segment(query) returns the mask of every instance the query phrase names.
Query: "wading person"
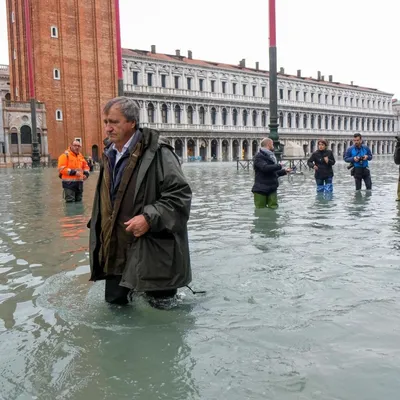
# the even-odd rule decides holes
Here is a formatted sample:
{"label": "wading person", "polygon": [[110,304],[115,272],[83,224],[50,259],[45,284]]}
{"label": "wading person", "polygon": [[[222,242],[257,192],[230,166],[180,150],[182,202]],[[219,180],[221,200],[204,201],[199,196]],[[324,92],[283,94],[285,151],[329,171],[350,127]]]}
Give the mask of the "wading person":
{"label": "wading person", "polygon": [[191,272],[187,228],[191,204],[191,190],[184,176],[178,159],[170,145],[161,139],[158,131],[145,128],[139,130],[139,119],[140,111],[135,101],[126,97],[118,97],[108,101],[103,110],[105,131],[109,140],[103,154],[90,225],[90,246],[91,281],[105,280],[105,300],[110,303],[119,304],[127,304],[129,291],[142,292],[152,306],[158,308],[170,308],[176,299],[177,289],[191,283]]}
{"label": "wading person", "polygon": [[[398,135],[396,138],[396,145],[394,155],[394,160],[395,164],[400,166],[400,142],[400,138]],[[397,196],[396,201],[400,201],[400,167],[399,168],[399,174],[397,190]]]}
{"label": "wading person", "polygon": [[89,177],[89,167],[83,155],[80,153],[81,145],[79,141],[73,141],[69,149],[64,152],[58,159],[58,168],[59,176],[62,180],[63,193],[65,201],[68,203],[73,202],[78,202],[82,201],[83,187],[83,181]]}
{"label": "wading person", "polygon": [[278,208],[277,190],[279,186],[279,177],[287,174],[291,170],[290,168],[284,169],[280,164],[279,165],[273,152],[274,147],[273,142],[270,138],[264,138],[261,143],[261,148],[254,158],[255,182],[252,189],[254,196],[254,203],[256,208]]}
{"label": "wading person", "polygon": [[327,149],[328,145],[327,140],[320,139],[318,142],[318,150],[312,153],[310,157],[307,162],[308,167],[315,170],[315,179],[317,187],[317,192],[333,192],[333,177],[334,175],[332,166],[335,164],[335,159],[332,151]]}
{"label": "wading person", "polygon": [[344,161],[351,164],[353,167],[352,174],[355,180],[355,186],[356,190],[361,190],[363,180],[367,190],[372,190],[372,184],[370,172],[369,167],[369,163],[372,159],[372,155],[371,151],[367,146],[362,143],[362,137],[360,133],[354,133],[353,145],[349,147],[344,155]]}

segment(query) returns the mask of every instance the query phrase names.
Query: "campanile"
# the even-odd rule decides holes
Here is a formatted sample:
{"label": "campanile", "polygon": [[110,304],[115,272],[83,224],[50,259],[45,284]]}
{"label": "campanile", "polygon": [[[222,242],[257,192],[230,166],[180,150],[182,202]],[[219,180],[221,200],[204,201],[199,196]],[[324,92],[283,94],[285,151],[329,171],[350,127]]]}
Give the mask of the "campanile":
{"label": "campanile", "polygon": [[[106,101],[117,95],[117,82],[116,15],[113,0],[28,0],[6,0],[7,10],[10,68],[10,85],[12,101],[29,101],[27,53],[27,34],[31,36],[33,55],[33,77],[37,101],[45,103],[47,114],[48,145],[51,158],[57,158],[74,138],[80,138],[83,146],[82,153],[86,156],[96,156],[102,148],[103,132],[101,117],[101,110]],[[31,30],[27,33],[25,21],[25,13],[27,3],[30,11]]]}

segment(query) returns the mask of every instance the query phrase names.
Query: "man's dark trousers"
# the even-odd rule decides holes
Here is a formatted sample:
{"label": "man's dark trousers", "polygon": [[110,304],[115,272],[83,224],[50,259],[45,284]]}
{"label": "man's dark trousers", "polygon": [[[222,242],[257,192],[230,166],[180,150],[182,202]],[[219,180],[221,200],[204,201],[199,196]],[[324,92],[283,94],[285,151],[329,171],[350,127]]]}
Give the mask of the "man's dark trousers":
{"label": "man's dark trousers", "polygon": [[362,185],[362,181],[363,179],[367,190],[371,190],[372,188],[372,184],[370,172],[369,168],[363,167],[355,167],[354,172],[354,176],[356,188],[356,190],[361,190]]}

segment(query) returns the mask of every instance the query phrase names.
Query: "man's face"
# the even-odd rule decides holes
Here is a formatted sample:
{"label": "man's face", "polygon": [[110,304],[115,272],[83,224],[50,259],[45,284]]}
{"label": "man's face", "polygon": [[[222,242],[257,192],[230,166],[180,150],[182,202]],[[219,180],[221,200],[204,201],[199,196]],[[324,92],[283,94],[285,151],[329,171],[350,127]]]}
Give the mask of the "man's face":
{"label": "man's face", "polygon": [[108,115],[104,115],[104,120],[105,132],[110,141],[111,142],[117,144],[124,144],[127,142],[134,132],[136,123],[134,121],[128,122],[124,116],[121,112],[119,107],[115,105],[110,108]]}
{"label": "man's face", "polygon": [[273,142],[269,142],[268,144],[267,142],[267,147],[270,151],[274,151],[274,146]]}
{"label": "man's face", "polygon": [[82,147],[79,141],[74,141],[70,147],[71,151],[75,154],[79,154],[81,147]]}
{"label": "man's face", "polygon": [[353,142],[356,147],[360,147],[361,145],[362,140],[361,137],[354,137],[354,138]]}

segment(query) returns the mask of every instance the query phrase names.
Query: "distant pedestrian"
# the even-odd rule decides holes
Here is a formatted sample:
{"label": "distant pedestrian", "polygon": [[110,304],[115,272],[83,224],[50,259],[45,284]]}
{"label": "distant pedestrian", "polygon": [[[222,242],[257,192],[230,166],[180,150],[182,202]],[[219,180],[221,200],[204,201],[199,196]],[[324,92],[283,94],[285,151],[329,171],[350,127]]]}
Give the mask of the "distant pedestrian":
{"label": "distant pedestrian", "polygon": [[292,169],[288,168],[283,168],[280,164],[279,165],[273,152],[274,147],[273,142],[269,137],[262,140],[260,150],[254,158],[255,182],[252,189],[254,196],[254,201],[256,208],[278,208],[277,190],[279,186],[279,177],[287,174]]}
{"label": "distant pedestrian", "polygon": [[372,185],[371,176],[369,168],[369,163],[372,159],[372,155],[371,151],[368,146],[362,143],[362,137],[360,133],[355,133],[353,137],[353,145],[349,147],[344,155],[344,161],[348,163],[353,167],[351,172],[354,177],[356,190],[361,190],[363,180],[367,190],[372,190]]}
{"label": "distant pedestrian", "polygon": [[59,176],[62,180],[62,183],[64,198],[67,203],[74,202],[78,202],[82,201],[83,187],[83,181],[89,177],[89,167],[84,157],[80,152],[81,144],[79,141],[73,141],[69,149],[64,152],[58,159],[58,166]]}
{"label": "distant pedestrian", "polygon": [[91,173],[92,171],[93,173],[94,167],[94,162],[90,156],[89,156],[87,160],[87,163],[89,167]]}
{"label": "distant pedestrian", "polygon": [[333,192],[333,179],[334,173],[332,168],[335,163],[335,159],[332,151],[327,149],[328,145],[327,141],[323,139],[318,139],[318,150],[312,153],[310,157],[307,162],[308,167],[315,170],[315,179],[318,193],[327,192]]}
{"label": "distant pedestrian", "polygon": [[396,201],[400,201],[400,136],[396,136],[396,145],[394,155],[394,161],[396,165],[399,165],[399,174],[397,190],[397,197]]}

